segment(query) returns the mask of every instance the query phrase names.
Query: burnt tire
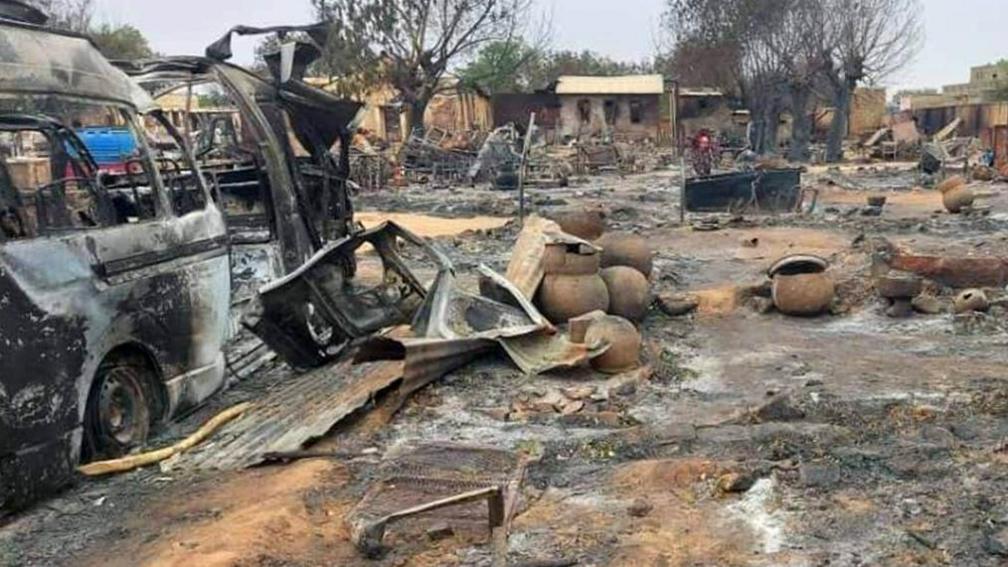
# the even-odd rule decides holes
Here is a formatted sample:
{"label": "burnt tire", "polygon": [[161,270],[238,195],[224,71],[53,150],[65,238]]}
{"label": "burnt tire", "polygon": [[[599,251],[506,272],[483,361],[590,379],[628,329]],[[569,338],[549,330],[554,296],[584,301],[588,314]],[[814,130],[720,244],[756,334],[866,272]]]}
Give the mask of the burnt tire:
{"label": "burnt tire", "polygon": [[151,424],[151,402],[147,387],[150,370],[144,366],[125,364],[111,364],[101,366],[92,387],[85,414],[83,460],[90,461],[120,457],[146,444]]}

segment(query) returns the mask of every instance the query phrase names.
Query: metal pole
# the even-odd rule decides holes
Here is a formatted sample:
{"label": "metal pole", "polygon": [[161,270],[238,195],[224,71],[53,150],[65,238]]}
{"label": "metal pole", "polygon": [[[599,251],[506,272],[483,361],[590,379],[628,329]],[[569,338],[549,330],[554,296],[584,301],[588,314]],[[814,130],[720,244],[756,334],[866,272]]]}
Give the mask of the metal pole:
{"label": "metal pole", "polygon": [[191,127],[192,100],[193,94],[193,82],[189,81],[187,84],[187,95],[185,108],[184,131],[184,142],[188,149],[192,150]]}
{"label": "metal pole", "polygon": [[530,149],[533,129],[535,126],[536,115],[533,111],[530,116],[527,132],[524,140],[518,175],[519,210],[520,223],[523,227],[525,218],[525,194],[524,187],[527,159]]}
{"label": "metal pole", "polygon": [[686,204],[686,188],[687,178],[685,157],[680,156],[680,165],[682,178],[680,190],[680,225],[685,224]]}

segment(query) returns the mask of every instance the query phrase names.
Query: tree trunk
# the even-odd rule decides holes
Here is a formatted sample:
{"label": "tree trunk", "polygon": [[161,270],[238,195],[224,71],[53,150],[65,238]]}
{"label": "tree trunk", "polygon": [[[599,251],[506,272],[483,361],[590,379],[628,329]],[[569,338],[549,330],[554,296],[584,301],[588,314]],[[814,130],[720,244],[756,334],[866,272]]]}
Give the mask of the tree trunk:
{"label": "tree trunk", "polygon": [[834,113],[827,141],[826,161],[830,163],[839,162],[843,157],[843,142],[848,132],[848,123],[851,106],[851,101],[854,88],[845,82],[834,90]]}
{"label": "tree trunk", "polygon": [[417,130],[422,133],[426,130],[424,119],[425,113],[430,101],[430,97],[421,95],[416,99],[410,102],[408,111],[409,113],[408,122],[410,131]]}
{"label": "tree trunk", "polygon": [[807,162],[810,158],[809,148],[811,143],[812,125],[808,110],[808,104],[811,97],[811,89],[803,85],[797,85],[790,88],[791,112],[793,118],[791,144],[788,159],[795,162]]}
{"label": "tree trunk", "polygon": [[777,104],[771,103],[767,103],[763,110],[762,126],[763,128],[762,145],[757,152],[762,155],[775,153],[778,145],[778,134],[780,115],[780,110]]}

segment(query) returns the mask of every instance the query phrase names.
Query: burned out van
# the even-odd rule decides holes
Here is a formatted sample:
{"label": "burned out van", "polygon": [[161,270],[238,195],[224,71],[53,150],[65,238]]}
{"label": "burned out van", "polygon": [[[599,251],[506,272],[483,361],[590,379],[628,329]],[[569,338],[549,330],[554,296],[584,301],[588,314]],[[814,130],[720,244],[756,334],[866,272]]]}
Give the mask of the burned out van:
{"label": "burned out van", "polygon": [[[88,38],[45,29],[45,15],[22,4],[0,0],[0,508],[16,506],[40,492],[64,483],[81,460],[120,455],[144,443],[152,427],[207,398],[223,385],[225,370],[222,346],[227,336],[230,296],[229,244],[226,221],[177,129],[155,110],[148,115],[176,145],[177,152],[154,151],[141,127],[139,115],[154,108],[151,98],[102,56]],[[117,170],[100,167],[79,133],[94,128],[113,128],[132,138]]]}
{"label": "burned out van", "polygon": [[[233,279],[233,320],[237,323],[262,286],[299,268],[323,246],[357,232],[348,188],[350,140],[364,105],[311,86],[303,80],[306,67],[321,55],[320,45],[324,45],[327,25],[263,27],[237,26],[211,45],[203,56],[177,56],[118,64],[134,81],[159,97],[174,93],[190,100],[200,95],[217,102],[218,108],[174,111],[172,117],[178,130],[190,133],[193,152],[212,187],[229,228]],[[280,49],[265,56],[271,75],[261,75],[228,62],[231,56],[231,38],[235,35],[273,35]]]}

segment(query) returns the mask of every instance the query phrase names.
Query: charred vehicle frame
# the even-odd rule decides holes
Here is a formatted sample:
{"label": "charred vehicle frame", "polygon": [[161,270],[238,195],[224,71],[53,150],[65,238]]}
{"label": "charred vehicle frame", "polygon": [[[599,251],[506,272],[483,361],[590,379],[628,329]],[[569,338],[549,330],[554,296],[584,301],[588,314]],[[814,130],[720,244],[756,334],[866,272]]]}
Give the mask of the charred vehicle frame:
{"label": "charred vehicle frame", "polygon": [[[0,198],[3,215],[0,255],[0,507],[15,507],[67,482],[79,460],[120,454],[144,443],[150,427],[199,403],[221,387],[226,376],[222,348],[227,335],[229,279],[227,228],[189,152],[183,152],[170,172],[157,160],[140,132],[139,113],[153,109],[152,100],[101,55],[87,37],[45,29],[46,16],[17,2],[0,2],[0,41],[4,55],[0,62],[0,129],[5,157],[16,149],[10,140],[32,140],[31,147],[43,149],[34,159],[39,178],[26,185],[24,175],[12,175],[9,162],[1,161]],[[70,118],[84,115],[131,130],[138,143],[127,172],[116,176],[100,171],[72,127]]]}

